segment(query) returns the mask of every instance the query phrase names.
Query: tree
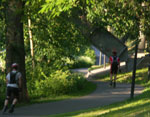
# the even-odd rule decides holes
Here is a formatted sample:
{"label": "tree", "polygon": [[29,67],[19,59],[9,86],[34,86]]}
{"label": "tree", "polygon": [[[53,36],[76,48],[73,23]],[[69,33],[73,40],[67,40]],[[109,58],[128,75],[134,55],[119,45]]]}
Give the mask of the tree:
{"label": "tree", "polygon": [[24,45],[23,24],[22,20],[24,12],[23,11],[24,4],[22,0],[7,0],[6,3],[6,37],[6,67],[7,73],[9,72],[11,68],[11,64],[15,62],[19,64],[19,70],[22,74],[23,80],[22,88],[22,92],[21,99],[23,100],[27,100],[28,96],[27,95],[26,76],[25,65],[25,54]]}
{"label": "tree", "polygon": [[[128,38],[136,41],[135,48],[135,53],[133,75],[132,85],[131,92],[131,98],[133,98],[134,94],[134,86],[136,74],[136,62],[137,56],[139,35],[140,31],[147,35],[145,37],[149,36],[150,29],[150,21],[148,15],[149,17],[150,11],[149,7],[143,8],[142,3],[143,5],[144,2],[145,6],[149,6],[149,1],[139,0],[134,0],[130,1],[126,0],[103,0],[99,1],[93,0],[85,0],[81,1],[79,0],[72,2],[74,4],[70,4],[69,1],[64,5],[63,3],[67,2],[65,1],[59,0],[55,2],[51,0],[47,0],[49,1],[44,5],[43,6],[43,10],[42,8],[41,12],[50,12],[50,17],[54,17],[58,16],[64,12],[69,11],[70,14],[71,9],[75,8],[77,5],[79,10],[80,9],[82,15],[84,15],[84,18],[93,25],[97,27],[101,27],[106,28],[109,26],[113,29],[113,34],[120,38],[124,37],[124,35],[128,35]],[[77,15],[80,16],[80,14]]]}
{"label": "tree", "polygon": [[35,67],[34,54],[34,47],[32,35],[31,24],[31,20],[28,16],[28,27],[29,33],[30,47],[32,60],[32,69],[36,68]]}
{"label": "tree", "polygon": [[[63,67],[65,62],[66,58],[73,59],[75,55],[79,54],[84,43],[86,46],[86,43],[83,36],[78,28],[71,22],[69,17],[74,17],[68,11],[71,6],[74,2],[68,1],[49,1],[44,2],[39,0],[40,1],[35,1],[33,0],[32,2],[27,0],[26,5],[26,9],[30,14],[30,15],[32,22],[32,31],[34,42],[34,46],[35,64],[41,62],[43,63],[46,62],[46,65],[57,67],[56,66],[60,68]],[[44,7],[43,3],[47,3],[48,6],[52,7],[52,10],[49,12],[43,12],[39,11],[42,5]],[[67,12],[62,12],[56,9],[62,9],[66,11]],[[25,43],[29,43],[27,39],[25,39]],[[54,65],[57,63],[59,65]]]}
{"label": "tree", "polygon": [[4,1],[0,1],[0,12],[1,10],[0,15],[0,51],[5,49],[5,32],[4,34],[5,30],[5,25],[6,27],[5,23],[5,20],[4,15],[5,17],[4,13],[5,13],[4,5]]}

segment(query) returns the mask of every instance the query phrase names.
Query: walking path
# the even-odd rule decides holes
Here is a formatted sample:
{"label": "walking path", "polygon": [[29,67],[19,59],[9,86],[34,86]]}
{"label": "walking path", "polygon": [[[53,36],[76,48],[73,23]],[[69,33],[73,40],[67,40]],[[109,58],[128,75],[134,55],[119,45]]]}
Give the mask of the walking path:
{"label": "walking path", "polygon": [[[90,79],[96,75],[98,74],[101,75],[108,74],[110,70],[110,66],[106,66],[104,69],[104,67],[90,71],[89,73],[88,68],[74,69],[71,71],[75,72],[79,72],[84,74],[86,78]],[[123,69],[125,68],[125,62],[121,62],[120,64],[120,68]]]}
{"label": "walking path", "polygon": [[[50,115],[63,113],[77,111],[87,109],[94,108],[102,106],[111,104],[113,103],[122,101],[127,99],[130,98],[130,84],[117,84],[117,86],[116,88],[112,88],[108,86],[110,85],[106,82],[92,81],[95,82],[97,84],[97,88],[94,92],[87,96],[85,96],[78,98],[66,100],[54,102],[38,104],[34,104],[29,106],[24,107],[16,108],[14,113],[10,116],[12,117],[34,117],[46,115]],[[142,93],[143,87],[139,86],[140,85],[135,85],[135,95]],[[10,115],[4,115],[4,117],[6,117]],[[1,114],[0,116],[1,117]]]}

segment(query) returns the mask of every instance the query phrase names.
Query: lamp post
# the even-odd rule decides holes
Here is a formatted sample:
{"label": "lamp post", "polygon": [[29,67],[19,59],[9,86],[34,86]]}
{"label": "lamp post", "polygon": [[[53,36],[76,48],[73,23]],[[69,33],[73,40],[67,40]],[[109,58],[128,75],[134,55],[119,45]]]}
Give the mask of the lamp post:
{"label": "lamp post", "polygon": [[134,62],[133,69],[132,78],[131,91],[131,95],[130,96],[132,100],[134,97],[134,93],[135,83],[136,71],[137,57],[138,44],[136,42],[135,51]]}

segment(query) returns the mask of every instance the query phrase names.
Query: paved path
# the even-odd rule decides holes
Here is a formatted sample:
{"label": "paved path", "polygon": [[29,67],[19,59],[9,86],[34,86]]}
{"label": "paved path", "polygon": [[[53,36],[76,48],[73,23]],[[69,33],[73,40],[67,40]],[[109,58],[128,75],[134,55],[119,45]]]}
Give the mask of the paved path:
{"label": "paved path", "polygon": [[[14,113],[10,116],[12,117],[32,117],[36,116],[34,117],[45,115],[59,114],[62,113],[71,112],[80,110],[94,108],[102,106],[111,104],[117,102],[125,100],[129,98],[130,98],[130,84],[117,84],[117,86],[118,87],[114,88],[109,87],[108,83],[106,82],[92,81],[95,82],[97,85],[97,89],[92,94],[78,98],[66,100],[54,102],[39,104],[35,104],[28,106],[24,107],[16,108]],[[135,95],[137,95],[141,93],[143,89],[143,87],[136,85],[135,88]],[[4,115],[4,117],[6,117],[10,115]],[[1,117],[1,114],[0,116]]]}
{"label": "paved path", "polygon": [[[104,69],[104,67],[90,71],[91,72],[88,72],[88,68],[83,68],[70,70],[74,72],[79,72],[84,74],[86,78],[90,79],[90,78],[94,77],[98,74],[101,75],[108,74],[110,71],[110,66],[108,66],[106,67]],[[121,62],[120,65],[121,69],[124,70],[125,66],[125,62]]]}

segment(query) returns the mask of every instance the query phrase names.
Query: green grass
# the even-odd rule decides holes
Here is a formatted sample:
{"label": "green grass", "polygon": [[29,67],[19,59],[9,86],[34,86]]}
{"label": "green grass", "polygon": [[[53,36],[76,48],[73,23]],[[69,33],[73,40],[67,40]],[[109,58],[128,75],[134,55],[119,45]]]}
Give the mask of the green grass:
{"label": "green grass", "polygon": [[[133,99],[132,100],[130,99],[127,100],[119,103],[115,103],[110,105],[97,108],[86,110],[69,113],[54,115],[51,116],[54,117],[67,117],[65,116],[74,117],[126,117],[150,117],[150,80],[148,83],[147,78],[147,68],[143,68],[145,69],[137,70],[136,80],[136,84],[139,84],[145,87],[145,89],[142,94],[137,96]],[[132,73],[133,72],[128,72],[130,73],[126,73],[118,74],[118,77],[117,82],[122,83],[131,83]],[[107,81],[109,80],[109,76],[107,75],[104,76],[98,79],[99,80],[103,81]],[[49,117],[51,117],[50,115]]]}
{"label": "green grass", "polygon": [[[91,66],[89,69],[88,67],[88,71],[91,71],[96,69],[103,68],[105,66],[103,65],[95,65]],[[106,66],[109,66],[111,64],[107,63]]]}

